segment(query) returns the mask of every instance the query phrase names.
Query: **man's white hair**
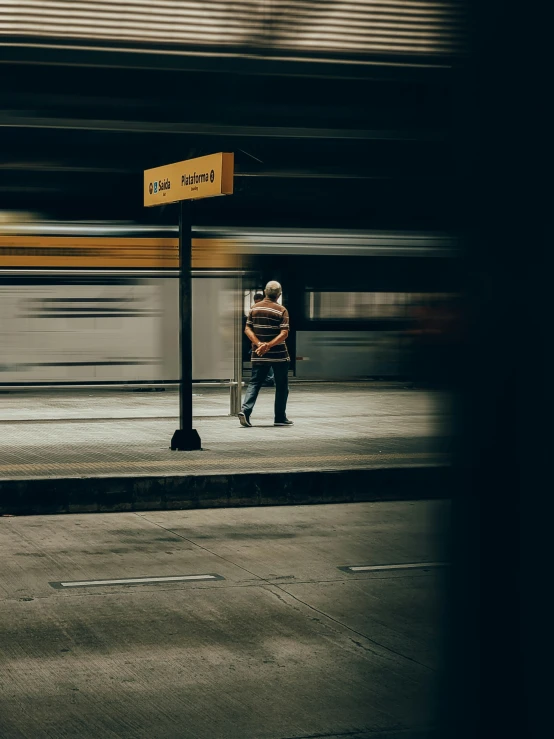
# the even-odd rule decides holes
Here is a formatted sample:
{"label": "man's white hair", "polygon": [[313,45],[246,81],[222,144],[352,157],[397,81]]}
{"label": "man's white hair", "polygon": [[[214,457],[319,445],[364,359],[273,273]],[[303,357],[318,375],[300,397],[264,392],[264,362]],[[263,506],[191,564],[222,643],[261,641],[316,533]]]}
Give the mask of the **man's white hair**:
{"label": "man's white hair", "polygon": [[281,295],[282,291],[281,285],[276,281],[269,281],[266,286],[264,291],[266,296],[271,299],[275,300]]}

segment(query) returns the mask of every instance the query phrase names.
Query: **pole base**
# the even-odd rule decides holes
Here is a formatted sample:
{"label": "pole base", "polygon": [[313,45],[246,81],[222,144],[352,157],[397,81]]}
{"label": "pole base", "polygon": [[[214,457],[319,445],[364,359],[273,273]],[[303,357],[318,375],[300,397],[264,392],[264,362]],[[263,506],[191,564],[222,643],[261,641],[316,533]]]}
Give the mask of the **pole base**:
{"label": "pole base", "polygon": [[201,440],[198,432],[194,429],[183,430],[183,429],[179,429],[174,432],[171,442],[170,450],[186,451],[201,450]]}

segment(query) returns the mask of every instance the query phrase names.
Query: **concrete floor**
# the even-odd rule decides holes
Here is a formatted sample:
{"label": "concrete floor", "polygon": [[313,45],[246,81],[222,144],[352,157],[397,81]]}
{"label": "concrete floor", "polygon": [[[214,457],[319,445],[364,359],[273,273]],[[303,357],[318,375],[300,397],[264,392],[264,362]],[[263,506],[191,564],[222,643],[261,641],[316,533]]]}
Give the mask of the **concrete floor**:
{"label": "concrete floor", "polygon": [[257,473],[261,470],[279,472],[333,470],[448,464],[450,458],[446,428],[449,416],[444,396],[426,391],[374,386],[371,382],[291,385],[287,412],[296,425],[287,429],[273,427],[274,390],[264,388],[260,394],[252,419],[255,429],[242,428],[236,417],[229,416],[229,389],[201,388],[194,398],[194,424],[202,439],[202,451],[181,453],[169,451],[170,440],[178,424],[179,395],[174,389],[161,393],[134,393],[126,391],[3,393],[0,408],[0,431],[3,441],[0,453],[0,478],[7,480],[25,480],[55,478],[204,475],[208,474]]}
{"label": "concrete floor", "polygon": [[[420,563],[444,561],[449,503],[443,500],[237,509],[0,518],[0,554],[3,562],[0,586],[0,734],[4,739],[78,737],[253,739],[293,739],[345,737],[381,739],[429,739],[435,721],[441,668],[441,614],[446,567],[426,567]],[[105,585],[63,588],[58,583],[106,579],[208,574],[225,578],[213,581]],[[349,565],[383,565],[417,563],[420,567],[351,573],[338,568]]]}

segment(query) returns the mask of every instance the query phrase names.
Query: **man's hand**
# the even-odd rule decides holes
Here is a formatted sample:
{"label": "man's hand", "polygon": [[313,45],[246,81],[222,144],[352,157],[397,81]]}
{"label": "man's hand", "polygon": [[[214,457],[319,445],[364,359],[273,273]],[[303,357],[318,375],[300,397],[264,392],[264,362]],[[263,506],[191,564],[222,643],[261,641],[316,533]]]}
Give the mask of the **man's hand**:
{"label": "man's hand", "polygon": [[255,350],[255,352],[259,357],[263,356],[268,352],[270,348],[268,344],[264,342],[261,342]]}

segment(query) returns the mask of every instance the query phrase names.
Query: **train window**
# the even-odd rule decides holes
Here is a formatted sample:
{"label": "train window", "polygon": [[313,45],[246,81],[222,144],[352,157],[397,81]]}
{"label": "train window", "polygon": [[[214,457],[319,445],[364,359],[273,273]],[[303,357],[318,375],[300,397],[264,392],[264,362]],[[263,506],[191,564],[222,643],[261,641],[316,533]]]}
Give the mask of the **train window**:
{"label": "train window", "polygon": [[324,292],[308,291],[307,296],[307,312],[309,320],[359,320],[397,318],[403,318],[406,314],[411,295],[401,292]]}
{"label": "train window", "polygon": [[[263,293],[264,288],[257,288],[253,290],[245,290],[243,303],[244,309],[244,315],[247,316],[251,308],[254,303],[254,295],[257,293]],[[280,296],[277,301],[280,304],[282,304],[282,296]]]}
{"label": "train window", "polygon": [[408,319],[412,316],[414,307],[447,301],[455,295],[447,293],[376,292],[322,292],[309,290],[306,294],[306,312],[309,320],[315,321],[346,320],[358,321],[363,320]]}

